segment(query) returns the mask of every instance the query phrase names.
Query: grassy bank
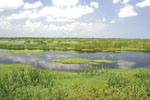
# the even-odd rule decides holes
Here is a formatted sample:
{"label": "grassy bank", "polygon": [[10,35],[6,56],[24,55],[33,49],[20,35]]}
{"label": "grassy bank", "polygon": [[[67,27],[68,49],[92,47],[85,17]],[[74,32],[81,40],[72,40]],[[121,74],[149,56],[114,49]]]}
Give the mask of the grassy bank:
{"label": "grassy bank", "polygon": [[42,38],[34,39],[18,39],[12,38],[14,39],[0,39],[0,48],[3,49],[23,50],[25,49],[32,50],[65,50],[63,51],[69,50],[73,50],[81,52],[113,52],[130,51],[135,51],[146,52],[150,52],[150,39],[46,39]]}
{"label": "grassy bank", "polygon": [[27,65],[9,64],[11,65],[0,65],[0,100],[97,100],[150,100],[150,69],[148,68],[130,69],[107,69],[103,68],[99,70],[95,67],[86,68],[81,71],[78,71],[78,73],[64,72],[49,70],[37,69],[31,66]]}

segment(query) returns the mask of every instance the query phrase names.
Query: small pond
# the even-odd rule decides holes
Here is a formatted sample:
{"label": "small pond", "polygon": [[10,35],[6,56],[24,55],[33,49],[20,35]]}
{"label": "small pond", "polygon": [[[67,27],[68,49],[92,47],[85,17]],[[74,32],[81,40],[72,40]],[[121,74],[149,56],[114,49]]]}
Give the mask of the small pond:
{"label": "small pond", "polygon": [[53,60],[67,58],[84,58],[92,60],[99,59],[103,59],[119,61],[117,62],[119,63],[105,64],[111,68],[133,68],[146,67],[150,67],[150,53],[138,52],[127,52],[115,53],[107,52],[89,53],[79,53],[75,51],[61,51],[55,50],[57,51],[46,51],[43,53],[35,53],[37,54],[27,53],[18,54],[12,53],[0,53],[0,64],[23,64],[32,65],[36,67],[46,69],[44,68],[49,68],[57,70],[65,71],[69,71],[73,72],[78,70],[78,69],[86,66],[90,66],[87,64],[62,64],[58,62],[53,62]]}

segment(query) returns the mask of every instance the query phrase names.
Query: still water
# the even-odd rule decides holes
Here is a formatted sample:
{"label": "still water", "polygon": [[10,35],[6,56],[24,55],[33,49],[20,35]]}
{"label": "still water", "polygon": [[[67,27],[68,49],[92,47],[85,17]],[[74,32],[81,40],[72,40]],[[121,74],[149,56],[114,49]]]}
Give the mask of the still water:
{"label": "still water", "polygon": [[89,66],[88,64],[62,64],[58,62],[53,62],[53,60],[67,58],[84,58],[93,60],[96,59],[103,59],[119,61],[118,63],[109,64],[105,64],[111,68],[133,68],[146,67],[150,67],[150,53],[136,52],[130,52],[112,53],[105,52],[91,53],[80,53],[73,51],[60,51],[56,50],[58,51],[47,51],[43,53],[38,53],[34,54],[30,53],[17,54],[11,53],[0,53],[0,64],[25,64],[34,66],[40,68],[49,68],[57,70],[68,71],[76,71],[80,68],[82,67]]}

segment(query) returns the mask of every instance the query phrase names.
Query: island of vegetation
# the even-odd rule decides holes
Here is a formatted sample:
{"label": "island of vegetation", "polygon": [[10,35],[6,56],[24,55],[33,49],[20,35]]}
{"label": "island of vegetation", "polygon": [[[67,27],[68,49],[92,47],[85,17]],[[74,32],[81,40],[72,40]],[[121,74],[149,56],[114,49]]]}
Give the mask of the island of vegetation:
{"label": "island of vegetation", "polygon": [[59,62],[63,64],[85,64],[83,63],[93,64],[106,63],[117,63],[117,61],[108,60],[104,59],[94,60],[85,59],[81,58],[67,58],[69,59],[64,59],[52,60],[55,62]]}

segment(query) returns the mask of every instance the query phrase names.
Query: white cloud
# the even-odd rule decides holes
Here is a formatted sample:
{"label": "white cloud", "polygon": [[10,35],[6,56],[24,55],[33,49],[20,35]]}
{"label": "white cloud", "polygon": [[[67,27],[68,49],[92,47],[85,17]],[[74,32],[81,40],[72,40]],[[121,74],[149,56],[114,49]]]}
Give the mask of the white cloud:
{"label": "white cloud", "polygon": [[134,10],[133,6],[131,5],[126,5],[124,8],[120,9],[120,11],[118,15],[118,17],[123,18],[133,16],[137,16],[138,15]]}
{"label": "white cloud", "polygon": [[22,19],[27,18],[33,19],[38,17],[37,14],[37,10],[27,10],[23,11],[17,14],[13,14],[9,16],[6,17],[6,19],[11,21],[14,20],[18,20]]}
{"label": "white cloud", "polygon": [[39,30],[40,27],[40,31],[46,30],[48,27],[48,25],[44,25],[43,23],[39,21],[40,22],[36,22],[32,23],[32,22],[28,20],[28,21],[25,22],[25,26],[22,26],[27,29],[28,29],[29,32],[35,32],[35,30]]}
{"label": "white cloud", "polygon": [[74,20],[66,18],[53,18],[49,17],[45,20],[48,22],[70,22],[74,21]]}
{"label": "white cloud", "polygon": [[111,20],[110,23],[113,24],[117,22],[115,20]]}
{"label": "white cloud", "polygon": [[106,18],[103,18],[102,21],[105,22],[106,22]]}
{"label": "white cloud", "polygon": [[8,21],[3,19],[5,18],[1,17],[0,18],[0,29],[4,30],[5,29],[9,29],[11,27],[11,23]]}
{"label": "white cloud", "polygon": [[[49,21],[64,22],[69,21],[73,21],[73,19],[76,19],[82,17],[84,15],[89,14],[94,12],[94,7],[97,8],[98,8],[98,6],[97,2],[91,2],[91,5],[93,6],[78,5],[62,7],[52,6],[48,6],[44,7],[39,10],[34,9],[43,5],[42,4],[39,0],[38,2],[31,4],[28,3],[24,4],[24,8],[27,9],[31,9],[29,10],[20,11],[19,13],[13,13],[12,15],[6,16],[6,19],[9,20],[15,20],[22,19],[26,18],[31,19],[43,17],[48,18],[45,20]],[[52,1],[57,3],[55,4],[57,4],[58,1],[57,0],[55,1],[56,0]],[[73,0],[69,1],[67,2],[73,2]],[[54,19],[49,19],[52,18]],[[73,5],[72,3],[71,5]]]}
{"label": "white cloud", "polygon": [[97,21],[102,22],[106,22],[108,20],[105,18],[102,19]]}
{"label": "white cloud", "polygon": [[123,3],[126,4],[131,0],[123,0]]}
{"label": "white cloud", "polygon": [[83,15],[91,13],[95,12],[93,11],[95,10],[91,7],[87,6],[83,6],[79,5],[80,6],[69,7],[65,8],[61,9],[63,8],[51,7],[45,7],[39,11],[38,16],[40,16],[41,18],[41,16],[45,17],[46,16],[51,16],[55,17],[59,18],[57,17],[72,18],[79,18]]}
{"label": "white cloud", "polygon": [[0,9],[15,9],[19,7],[24,4],[23,0],[12,0],[14,1],[10,0],[1,0],[0,3]]}
{"label": "white cloud", "polygon": [[[69,37],[74,36],[80,37],[82,34],[83,38],[85,36],[92,36],[97,35],[100,33],[106,33],[104,32],[107,28],[107,25],[99,22],[100,23],[91,23],[79,22],[75,22],[75,19],[82,17],[84,15],[89,14],[94,12],[94,8],[98,8],[99,6],[97,2],[90,2],[92,3],[88,6],[84,5],[80,5],[78,4],[79,0],[63,0],[61,1],[59,0],[60,2],[65,1],[69,3],[60,4],[59,5],[58,0],[52,0],[53,4],[53,6],[49,6],[41,8],[40,10],[36,9],[37,8],[43,5],[42,4],[40,1],[32,4],[30,3],[20,4],[19,8],[22,4],[22,7],[25,9],[19,9],[8,16],[4,15],[4,17],[0,19],[0,36],[3,32],[3,34],[10,34],[4,36],[17,36],[15,35],[22,36],[40,36],[45,33],[48,36],[61,36],[63,37],[64,35]],[[41,22],[43,21],[39,21],[33,22],[33,19],[40,18],[42,18],[41,17],[46,19],[47,22],[45,23]],[[71,24],[56,25],[51,23],[52,22],[68,22]],[[102,22],[104,22],[107,20],[104,18],[103,17]],[[22,23],[24,20],[27,20],[23,25]],[[4,8],[1,7],[0,9],[2,12]],[[51,22],[49,23],[47,25],[46,23],[48,22]],[[15,20],[19,20],[18,22]],[[25,19],[23,20],[20,19]],[[9,0],[5,0],[7,1]],[[14,0],[16,1],[18,0]]]}
{"label": "white cloud", "polygon": [[31,11],[25,11],[21,12],[17,14],[13,14],[7,17],[6,18],[6,19],[12,21],[10,20],[15,20],[22,19],[28,17],[31,13]]}
{"label": "white cloud", "polygon": [[99,3],[97,2],[91,2],[90,5],[96,8],[99,8]]}
{"label": "white cloud", "polygon": [[138,3],[135,5],[141,8],[145,8],[144,7],[150,6],[150,0],[144,0],[144,1]]}
{"label": "white cloud", "polygon": [[121,0],[113,0],[113,3],[116,4]]}
{"label": "white cloud", "polygon": [[25,24],[23,24],[11,23],[3,18],[4,19],[0,19],[1,23],[0,25],[0,29],[1,31],[0,36],[37,36],[56,37],[94,37],[101,36],[104,32],[106,35],[105,31],[106,31],[108,26],[106,24],[98,23],[93,23],[77,22],[73,22],[69,24],[60,25],[50,24],[45,24],[40,21],[37,21],[33,22],[29,20],[26,21]]}
{"label": "white cloud", "polygon": [[67,7],[74,6],[79,3],[79,0],[53,0],[51,1],[55,6],[60,7]]}
{"label": "white cloud", "polygon": [[116,4],[120,2],[120,1],[124,4],[126,4],[131,0],[113,0],[113,3]]}
{"label": "white cloud", "polygon": [[42,3],[39,1],[32,4],[33,3],[25,3],[24,6],[25,9],[32,9],[37,8],[42,6]]}
{"label": "white cloud", "polygon": [[3,9],[0,9],[0,12],[3,12]]}
{"label": "white cloud", "polygon": [[58,26],[54,24],[50,24],[47,29],[47,33],[52,33],[52,35],[62,37],[92,37],[101,33],[102,33],[107,29],[107,25],[100,23],[90,23],[78,22],[74,22],[69,24],[63,25]]}

